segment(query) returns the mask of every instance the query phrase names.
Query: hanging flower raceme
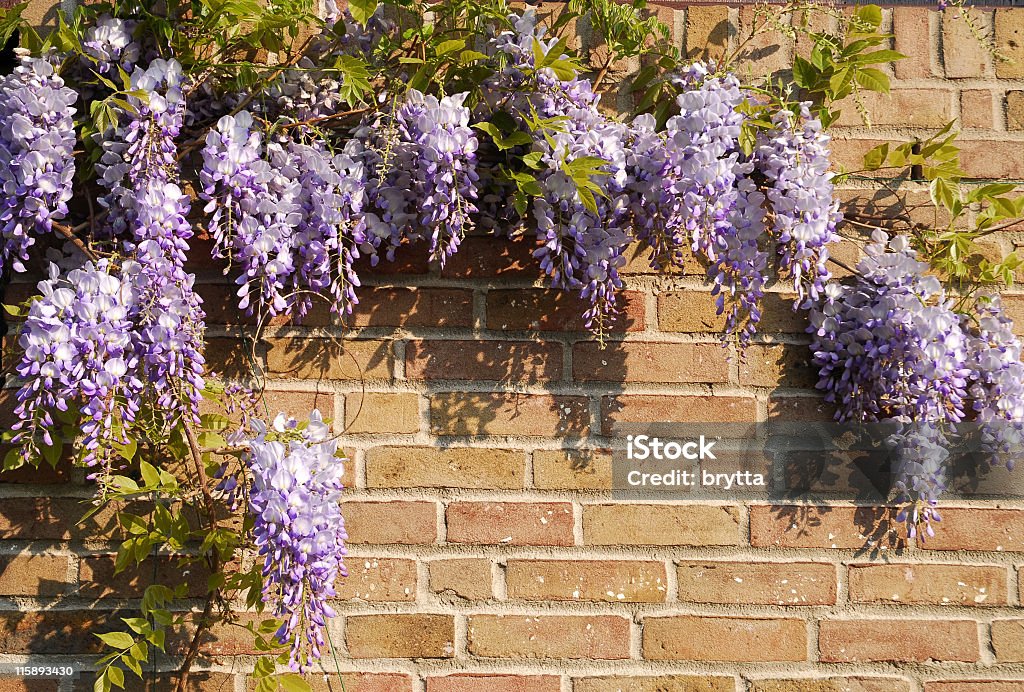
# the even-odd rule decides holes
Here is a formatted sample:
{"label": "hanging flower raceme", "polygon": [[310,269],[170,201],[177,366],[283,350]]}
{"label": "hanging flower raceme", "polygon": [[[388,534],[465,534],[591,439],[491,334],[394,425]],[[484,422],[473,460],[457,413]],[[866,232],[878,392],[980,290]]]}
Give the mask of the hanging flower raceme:
{"label": "hanging flower raceme", "polygon": [[[109,475],[113,461],[112,443],[127,443],[126,431],[139,409],[139,393],[143,386],[139,376],[131,316],[136,306],[136,286],[125,280],[107,260],[95,264],[89,263],[61,278],[57,266],[51,265],[49,279],[39,283],[40,298],[32,302],[18,340],[24,354],[16,370],[24,382],[18,393],[13,442],[27,463],[43,455],[43,447],[54,447],[54,435],[62,434],[54,419],[55,412],[79,411],[82,419],[81,431],[85,465],[92,468],[88,478],[101,480]],[[134,264],[127,263],[123,269],[134,271]]]}
{"label": "hanging flower raceme", "polygon": [[329,292],[332,311],[349,315],[357,301],[354,288],[360,284],[352,266],[361,253],[375,253],[374,239],[367,235],[363,212],[366,201],[366,171],[361,161],[345,153],[333,154],[324,143],[304,144],[288,139],[265,141],[250,113],[244,111],[234,116],[224,116],[208,135],[203,152],[204,165],[200,174],[207,211],[212,213],[209,226],[218,256],[230,258],[241,266],[243,272],[236,280],[241,307],[251,314],[259,308],[260,313],[305,315],[311,306],[313,293]]}
{"label": "hanging flower raceme", "polygon": [[258,434],[249,441],[246,461],[253,481],[249,497],[249,510],[254,520],[253,537],[263,561],[263,601],[273,606],[275,616],[284,620],[274,636],[279,643],[290,645],[290,665],[294,670],[305,671],[321,657],[325,644],[324,629],[334,612],[326,601],[335,595],[335,579],[347,575],[344,563],[346,533],[339,503],[344,469],[343,460],[337,457],[337,443],[329,438],[329,428],[315,410],[305,426],[280,414],[269,429],[262,422],[254,422]]}
{"label": "hanging flower raceme", "polygon": [[820,120],[811,117],[807,104],[803,104],[799,115],[782,109],[771,117],[775,130],[761,133],[761,140],[754,154],[758,169],[768,181],[766,194],[773,212],[772,225],[773,241],[778,244],[781,271],[791,273],[798,304],[818,300],[829,277],[827,244],[837,240],[836,226],[841,218],[831,179],[828,143],[830,138],[822,131]]}
{"label": "hanging flower raceme", "polygon": [[110,190],[100,201],[108,210],[107,235],[136,261],[124,275],[136,284],[137,302],[132,317],[135,328],[135,346],[141,370],[140,377],[151,386],[146,391],[168,416],[167,421],[173,424],[179,415],[187,414],[198,423],[205,361],[202,352],[205,313],[194,287],[195,276],[184,271],[192,230],[187,220],[191,202],[177,184],[178,172],[175,140],[182,126],[185,110],[181,67],[176,61],[157,59],[144,68],[138,66],[130,77],[133,90],[145,94],[145,98],[130,96],[132,109],[125,109],[119,126],[103,136],[104,153],[97,167],[101,183]]}
{"label": "hanging flower raceme", "polygon": [[66,86],[49,60],[24,57],[13,72],[0,78],[0,188],[3,192],[0,201],[0,274],[9,267],[19,272],[26,271],[23,262],[28,259],[28,250],[35,242],[35,236],[51,233],[54,221],[67,215],[67,203],[71,198],[75,167],[73,156],[75,137],[73,119],[78,94]]}
{"label": "hanging flower raceme", "polygon": [[138,24],[133,21],[112,17],[108,15],[102,15],[96,19],[95,24],[87,29],[82,44],[83,53],[90,58],[89,63],[101,74],[116,71],[118,67],[130,73],[140,58],[141,46],[133,37]]}

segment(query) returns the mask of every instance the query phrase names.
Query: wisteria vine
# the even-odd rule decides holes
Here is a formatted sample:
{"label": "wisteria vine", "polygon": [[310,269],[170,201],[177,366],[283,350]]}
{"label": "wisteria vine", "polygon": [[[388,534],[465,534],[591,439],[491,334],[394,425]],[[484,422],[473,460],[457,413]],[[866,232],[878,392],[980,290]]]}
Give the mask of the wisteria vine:
{"label": "wisteria vine", "polygon": [[[206,234],[233,283],[237,308],[264,323],[273,316],[305,319],[322,299],[343,323],[352,316],[360,296],[359,259],[377,266],[420,244],[442,269],[471,233],[524,237],[547,284],[580,295],[585,325],[604,343],[619,314],[628,252],[638,246],[659,273],[682,272],[694,256],[701,264],[725,326],[723,341],[741,354],[757,335],[765,294],[778,279],[794,292],[793,310],[809,310],[819,385],[841,421],[892,423],[890,437],[909,530],[930,532],[946,482],[944,466],[957,425],[971,422],[986,460],[1011,466],[1024,438],[1024,373],[1020,346],[996,294],[984,294],[965,307],[917,257],[909,239],[876,233],[851,282],[833,280],[828,254],[840,221],[821,110],[786,91],[750,88],[725,64],[676,62],[663,78],[664,104],[629,118],[610,115],[601,102],[602,67],[591,80],[560,38],[541,26],[534,12],[473,17],[479,33],[438,45],[432,57],[379,12],[357,17],[329,1],[321,32],[304,44],[304,52],[273,68],[265,82],[241,68],[219,81],[211,77],[227,54],[175,57],[175,44],[161,40],[148,12],[96,15],[33,57],[23,50],[14,73],[0,77],[0,275],[46,265],[49,274],[21,315],[16,421],[6,440],[15,446],[12,465],[57,459],[65,436],[73,438],[102,499],[173,498],[196,504],[201,497],[210,513],[203,553],[215,568],[243,540],[220,525],[212,493],[247,511],[243,535],[260,557],[256,570],[231,583],[278,618],[271,635],[293,671],[306,672],[322,657],[347,538],[339,504],[344,466],[328,423],[315,411],[305,423],[279,416],[268,426],[251,410],[254,400],[241,384],[221,385],[204,360],[205,314],[190,264],[198,231]],[[164,450],[199,478],[184,490],[150,463]],[[194,535],[164,522],[183,534],[147,545],[137,531],[125,562],[163,547],[182,548]],[[211,394],[219,394],[242,424],[205,410]],[[393,68],[392,80],[372,71],[384,63]],[[457,54],[457,73],[439,69]]]}

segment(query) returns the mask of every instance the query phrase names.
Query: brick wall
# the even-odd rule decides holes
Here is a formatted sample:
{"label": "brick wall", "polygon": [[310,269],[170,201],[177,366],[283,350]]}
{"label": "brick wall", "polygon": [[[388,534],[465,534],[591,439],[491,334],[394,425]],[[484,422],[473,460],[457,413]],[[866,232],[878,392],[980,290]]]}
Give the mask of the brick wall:
{"label": "brick wall", "polygon": [[[231,377],[258,367],[266,376],[268,408],[302,415],[315,406],[333,418],[350,456],[345,507],[352,548],[331,631],[347,692],[839,691],[1007,692],[1024,689],[1024,503],[951,503],[937,537],[924,546],[908,541],[882,510],[842,503],[818,507],[728,503],[615,503],[610,498],[610,426],[616,421],[753,420],[827,418],[831,413],[814,397],[801,316],[792,314],[782,293],[769,294],[762,333],[743,365],[718,345],[719,320],[698,269],[670,283],[647,272],[641,259],[630,262],[625,316],[603,352],[581,331],[578,304],[571,297],[543,289],[526,243],[472,236],[443,272],[410,251],[396,264],[365,270],[361,304],[349,331],[318,313],[302,328],[275,323],[255,348],[243,339],[253,328],[233,306],[233,290],[212,266],[198,266],[210,321],[210,365]],[[171,564],[146,565],[145,574],[112,575],[109,515],[75,525],[90,491],[78,469],[0,475],[0,661],[86,665],[98,642],[88,634],[110,626],[152,578],[180,577]],[[893,98],[872,100],[873,130],[850,122],[836,131],[836,158],[848,164],[873,141],[901,137],[962,118],[966,166],[976,175],[1024,178],[1024,10],[985,12],[983,25],[1016,62],[996,65],[953,21],[925,8],[887,11],[898,48],[912,56],[896,68]],[[690,53],[719,53],[748,15],[744,9],[710,6],[658,10]],[[196,689],[246,691],[252,643],[240,628],[224,626],[208,644]],[[767,36],[756,70],[784,67],[794,46]],[[90,690],[84,679],[27,685],[0,676],[0,690]],[[853,186],[842,193],[847,200],[884,207],[883,195]],[[993,252],[1011,250],[1020,237],[1010,229],[996,240]],[[1023,295],[1006,302],[1024,327]],[[0,394],[0,419],[10,421],[11,395]],[[158,672],[151,690],[170,689],[169,674]],[[857,245],[845,243],[836,254],[853,263]],[[30,284],[16,284],[7,300],[28,295]]]}

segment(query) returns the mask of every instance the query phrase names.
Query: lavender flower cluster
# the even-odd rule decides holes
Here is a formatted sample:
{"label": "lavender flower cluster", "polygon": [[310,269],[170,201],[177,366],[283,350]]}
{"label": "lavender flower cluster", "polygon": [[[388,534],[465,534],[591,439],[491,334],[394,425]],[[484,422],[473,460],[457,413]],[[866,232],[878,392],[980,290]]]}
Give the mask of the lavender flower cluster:
{"label": "lavender flower cluster", "polygon": [[273,605],[275,616],[284,620],[274,636],[279,643],[290,645],[290,666],[297,671],[308,670],[312,662],[320,658],[325,642],[323,630],[334,611],[326,601],[336,595],[334,584],[338,576],[348,576],[344,563],[346,533],[339,503],[344,469],[343,460],[336,456],[337,442],[329,438],[329,429],[316,410],[305,425],[279,414],[270,428],[258,420],[253,422],[258,434],[247,442],[246,462],[253,478],[248,508],[255,522],[252,531],[256,546],[263,559],[263,601]]}
{"label": "lavender flower cluster", "polygon": [[810,309],[813,359],[820,372],[818,387],[837,408],[837,421],[887,421],[899,426],[888,441],[897,456],[897,485],[913,508],[907,515],[912,531],[922,522],[930,534],[935,504],[946,485],[943,461],[951,441],[946,436],[971,414],[979,427],[983,445],[992,459],[1014,463],[1006,454],[1019,451],[1024,429],[1024,366],[1020,361],[1020,344],[994,296],[980,298],[978,325],[953,309],[953,303],[936,277],[925,273],[929,267],[919,260],[905,237],[890,238],[881,231],[875,231],[853,285],[827,284],[822,300]]}
{"label": "lavender flower cluster", "polygon": [[35,236],[50,234],[54,221],[64,218],[68,212],[67,203],[71,198],[75,167],[73,156],[75,137],[73,119],[78,94],[64,83],[48,59],[22,57],[21,62],[11,74],[0,77],[0,185],[4,198],[0,206],[0,275],[9,268],[19,272],[26,271],[23,262],[28,259],[28,250],[35,242]]}

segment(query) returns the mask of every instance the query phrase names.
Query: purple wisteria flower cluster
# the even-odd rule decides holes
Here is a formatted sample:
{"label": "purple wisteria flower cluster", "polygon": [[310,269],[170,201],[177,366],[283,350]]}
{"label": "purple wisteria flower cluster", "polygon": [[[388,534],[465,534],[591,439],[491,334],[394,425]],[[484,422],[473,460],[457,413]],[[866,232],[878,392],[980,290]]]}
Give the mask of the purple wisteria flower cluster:
{"label": "purple wisteria flower cluster", "polygon": [[325,645],[324,628],[334,612],[327,601],[336,595],[334,583],[339,576],[348,576],[344,563],[346,533],[339,503],[345,461],[337,456],[337,441],[330,439],[329,427],[314,410],[308,423],[301,424],[280,414],[269,428],[260,421],[253,421],[257,434],[247,442],[246,462],[253,479],[249,499],[249,510],[254,520],[253,534],[256,546],[263,561],[263,601],[274,606],[274,615],[284,621],[274,636],[280,644],[290,645],[290,664],[293,670],[305,671],[319,658]]}
{"label": "purple wisteria flower cluster", "polygon": [[29,249],[35,242],[35,236],[51,233],[54,221],[66,216],[76,169],[73,156],[75,137],[73,118],[78,94],[64,83],[49,60],[23,57],[13,72],[0,78],[0,187],[4,192],[0,207],[0,274],[9,269],[23,273]]}
{"label": "purple wisteria flower cluster", "polygon": [[896,486],[913,507],[907,515],[912,532],[921,522],[931,534],[930,522],[938,517],[933,508],[946,485],[944,463],[959,423],[970,419],[980,434],[982,447],[992,459],[1013,466],[1013,454],[1018,454],[1024,428],[1024,366],[1020,361],[1021,346],[994,296],[981,296],[977,325],[969,315],[954,311],[954,303],[935,276],[927,275],[928,265],[918,260],[906,237],[889,238],[883,231],[875,231],[852,286],[832,282],[824,288],[823,299],[810,309],[813,359],[819,370],[818,388],[825,392],[825,400],[835,404],[837,421],[885,421],[899,428],[887,440],[898,461],[894,470]]}
{"label": "purple wisteria flower cluster", "polygon": [[246,111],[223,117],[207,136],[200,176],[210,218],[209,228],[216,241],[216,253],[239,264],[243,272],[237,279],[240,307],[250,313],[306,315],[314,295],[328,293],[333,312],[349,315],[357,301],[355,289],[360,283],[352,265],[361,252],[374,252],[363,211],[367,203],[365,166],[345,153],[332,153],[324,143],[303,144],[292,140],[267,140],[255,125],[252,113]]}

